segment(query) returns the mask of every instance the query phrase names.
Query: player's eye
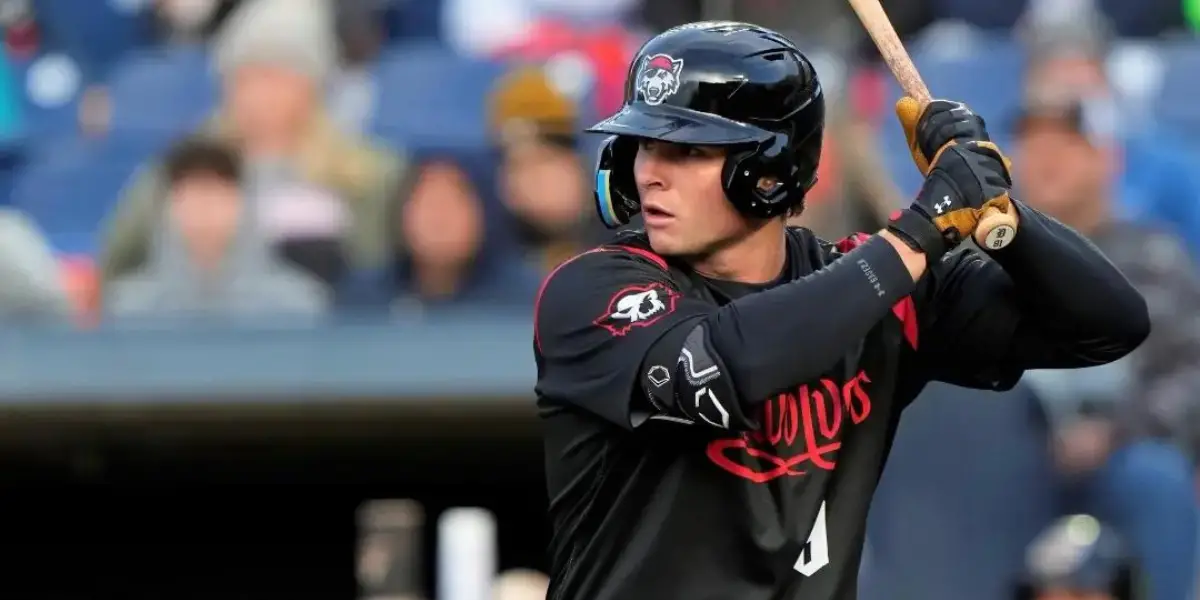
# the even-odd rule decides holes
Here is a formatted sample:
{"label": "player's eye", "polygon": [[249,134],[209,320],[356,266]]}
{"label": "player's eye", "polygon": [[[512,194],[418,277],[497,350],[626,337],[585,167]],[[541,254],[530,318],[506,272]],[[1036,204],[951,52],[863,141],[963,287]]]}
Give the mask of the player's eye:
{"label": "player's eye", "polygon": [[641,151],[654,156],[662,160],[666,160],[670,161],[679,160],[687,156],[688,147],[654,140],[643,139],[639,141]]}
{"label": "player's eye", "polygon": [[639,149],[644,151],[651,152],[657,149],[658,145],[658,141],[654,140],[642,138],[638,140]]}

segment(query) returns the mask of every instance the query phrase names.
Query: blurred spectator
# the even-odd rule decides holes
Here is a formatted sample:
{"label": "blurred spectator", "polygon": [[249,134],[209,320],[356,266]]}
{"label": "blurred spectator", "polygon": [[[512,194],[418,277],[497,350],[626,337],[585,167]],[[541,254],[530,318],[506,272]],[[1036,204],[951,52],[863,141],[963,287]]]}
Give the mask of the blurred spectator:
{"label": "blurred spectator", "polygon": [[0,4],[0,27],[3,27],[4,45],[7,54],[13,58],[21,60],[26,60],[33,57],[38,51],[41,36],[29,0],[7,0]]}
{"label": "blurred spectator", "polygon": [[453,48],[467,54],[488,54],[519,43],[537,35],[536,30],[549,20],[580,25],[581,35],[588,28],[598,28],[620,22],[642,3],[638,0],[443,0],[442,25],[444,37]]}
{"label": "blurred spectator", "polygon": [[546,271],[585,248],[592,213],[588,166],[579,152],[578,119],[576,106],[539,66],[518,68],[499,82],[491,103],[490,127],[502,154],[500,191],[504,205],[512,215],[524,246],[532,253],[534,263]]}
{"label": "blurred spectator", "polygon": [[377,87],[371,67],[383,46],[384,38],[382,0],[338,0],[335,8],[337,33],[339,42],[340,67],[332,76],[328,91],[328,100],[331,117],[346,132],[361,133],[366,131],[367,125],[377,109],[376,102]]}
{"label": "blurred spectator", "polygon": [[1125,543],[1118,534],[1088,515],[1072,515],[1061,519],[1042,532],[1029,546],[1026,558],[1026,572],[1018,587],[1015,600],[1141,600],[1146,597],[1139,570]]}
{"label": "blurred spectator", "polygon": [[1200,324],[1200,276],[1174,236],[1117,218],[1111,184],[1113,177],[1113,148],[1104,141],[1089,138],[1085,102],[1056,97],[1047,99],[1029,98],[1018,120],[1014,158],[1021,167],[1015,171],[1024,201],[1087,234],[1140,290],[1146,298],[1154,327],[1149,339],[1126,359],[1081,373],[1049,370],[1028,372],[1023,380],[1041,399],[1050,418],[1056,458],[1074,496],[1090,512],[1115,525],[1128,537],[1148,573],[1155,600],[1185,599],[1196,580],[1198,510],[1192,486],[1192,466],[1179,447],[1195,452],[1200,436]]}
{"label": "blurred spectator", "polygon": [[105,294],[104,311],[115,316],[152,316],[175,315],[232,316],[320,313],[328,303],[321,284],[273,258],[266,240],[255,228],[255,217],[244,200],[242,166],[234,150],[220,143],[203,140],[186,140],[176,147],[165,159],[164,176],[169,183],[168,209],[145,268],[134,275],[118,279]]}
{"label": "blurred spectator", "polygon": [[480,252],[485,241],[483,208],[479,197],[468,177],[459,167],[449,162],[435,161],[423,167],[410,199],[402,208],[400,218],[407,250],[399,263],[400,294],[396,308],[401,311],[420,310],[469,303],[493,307],[531,307],[539,280],[537,273],[522,264],[506,260],[506,256]]}
{"label": "blurred spectator", "polygon": [[[323,86],[336,66],[337,46],[330,6],[322,0],[244,0],[219,34],[215,49],[217,66],[224,80],[222,108],[204,128],[207,133],[235,142],[247,160],[248,201],[254,212],[263,213],[261,225],[284,246],[289,259],[320,277],[332,277],[328,265],[344,262],[351,268],[378,269],[393,256],[395,233],[388,218],[405,165],[395,156],[337,128],[322,103]],[[105,283],[144,264],[165,191],[160,168],[152,166],[137,176],[111,216],[100,264],[102,279]]]}
{"label": "blurred spectator", "polygon": [[0,213],[0,319],[26,321],[48,318],[56,319],[69,317],[71,308],[59,274],[59,268],[51,249],[35,225],[20,213],[9,209],[2,209]]}
{"label": "blurred spectator", "polygon": [[501,573],[496,579],[491,600],[544,600],[548,591],[549,581],[548,577],[541,572],[524,569],[514,569]]}
{"label": "blurred spectator", "polygon": [[1135,220],[1166,226],[1183,240],[1193,256],[1200,257],[1200,174],[1194,167],[1196,157],[1183,142],[1153,123],[1125,122],[1121,95],[1112,88],[1105,66],[1109,40],[1103,19],[1094,13],[1069,12],[1064,15],[1031,16],[1024,32],[1029,48],[1029,66],[1026,75],[1026,94],[1041,96],[1081,96],[1087,99],[1093,136],[1110,138],[1116,145],[1120,161],[1120,177],[1115,199],[1122,215]]}
{"label": "blurred spectator", "polygon": [[644,38],[632,33],[620,24],[594,25],[581,25],[558,19],[544,19],[534,24],[524,36],[494,50],[491,56],[504,60],[544,64],[560,93],[568,95],[585,111],[584,115],[593,122],[605,117],[619,109],[623,100],[624,80],[630,62]]}
{"label": "blurred spectator", "polygon": [[825,239],[839,239],[856,232],[877,230],[878,219],[868,219],[869,223],[863,223],[856,213],[861,208],[870,209],[870,205],[860,208],[859,197],[852,197],[847,194],[849,190],[842,177],[843,158],[849,149],[844,147],[850,132],[839,116],[829,115],[828,129],[824,137],[816,184],[805,196],[803,212],[788,219],[790,225],[807,227]]}
{"label": "blurred spectator", "polygon": [[242,0],[154,0],[153,5],[155,21],[159,42],[171,44],[192,44],[206,41],[219,30],[221,26]]}

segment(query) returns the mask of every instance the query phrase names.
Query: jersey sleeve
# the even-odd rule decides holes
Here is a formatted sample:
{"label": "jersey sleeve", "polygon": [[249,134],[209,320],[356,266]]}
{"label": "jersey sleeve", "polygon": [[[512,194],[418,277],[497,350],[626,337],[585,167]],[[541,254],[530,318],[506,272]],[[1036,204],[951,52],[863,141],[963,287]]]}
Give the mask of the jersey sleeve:
{"label": "jersey sleeve", "polygon": [[548,276],[535,307],[534,345],[538,364],[537,391],[540,403],[582,409],[624,428],[636,427],[657,411],[644,386],[671,388],[681,348],[694,325],[715,308],[702,301],[685,297],[672,280],[664,264],[656,264],[655,258],[620,249],[599,249],[573,259]]}
{"label": "jersey sleeve", "polygon": [[918,353],[919,361],[928,379],[976,389],[1006,390],[1014,386],[1026,368],[1012,351],[1023,323],[1013,282],[1000,265],[973,249],[965,249],[948,255],[930,270],[917,297],[920,327]]}

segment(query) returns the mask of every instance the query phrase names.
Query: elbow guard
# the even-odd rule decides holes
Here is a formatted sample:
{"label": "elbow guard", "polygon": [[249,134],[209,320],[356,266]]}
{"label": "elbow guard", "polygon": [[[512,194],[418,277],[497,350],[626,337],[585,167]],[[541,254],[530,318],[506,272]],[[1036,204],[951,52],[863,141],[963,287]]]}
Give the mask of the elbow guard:
{"label": "elbow guard", "polygon": [[[703,322],[688,330],[681,347],[675,346],[673,362],[649,360],[644,371],[642,387],[657,413],[649,418],[691,422],[727,430],[747,430],[755,427],[754,422],[745,416],[741,402],[724,363],[713,349]],[[650,355],[661,354],[664,359],[671,350],[668,346]]]}

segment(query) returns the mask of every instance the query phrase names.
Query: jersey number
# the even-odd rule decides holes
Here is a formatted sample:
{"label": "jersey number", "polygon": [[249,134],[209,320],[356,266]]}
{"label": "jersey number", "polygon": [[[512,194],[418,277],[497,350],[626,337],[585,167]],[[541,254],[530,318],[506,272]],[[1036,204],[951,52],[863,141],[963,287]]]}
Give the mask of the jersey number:
{"label": "jersey number", "polygon": [[808,577],[812,576],[818,571],[830,563],[826,518],[826,503],[822,500],[816,519],[808,537],[793,568],[798,572]]}

